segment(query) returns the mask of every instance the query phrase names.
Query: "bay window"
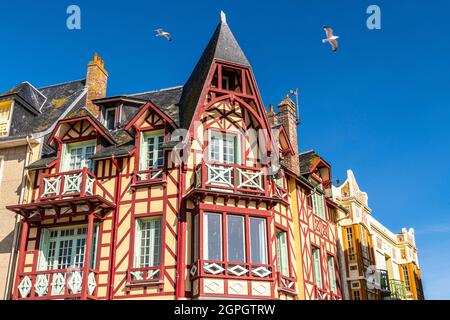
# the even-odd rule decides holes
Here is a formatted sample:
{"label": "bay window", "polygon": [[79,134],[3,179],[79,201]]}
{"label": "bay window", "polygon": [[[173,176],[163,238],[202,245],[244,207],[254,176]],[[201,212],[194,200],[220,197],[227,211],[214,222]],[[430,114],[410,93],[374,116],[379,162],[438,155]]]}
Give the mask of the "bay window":
{"label": "bay window", "polygon": [[161,218],[147,218],[145,219],[137,219],[136,222],[134,255],[134,268],[144,268],[161,266],[161,249],[162,243],[161,234]]}
{"label": "bay window", "polygon": [[[38,271],[51,270],[56,270],[74,268],[80,268],[84,267],[85,262],[87,235],[87,226],[81,226],[81,227],[58,229],[42,229],[41,234],[38,267]],[[92,248],[90,260],[90,267],[95,269],[96,263],[97,252],[98,234],[99,230],[98,225],[95,224],[93,233]]]}
{"label": "bay window", "polygon": [[[247,217],[242,215],[235,215],[229,214],[225,215],[218,213],[205,213],[203,216],[203,260],[210,261],[224,261],[224,255],[223,249],[226,243],[226,262],[235,263],[263,264],[262,265],[268,264],[266,218]],[[198,220],[194,218],[194,239],[195,239],[198,226],[196,224]],[[226,236],[223,235],[223,227],[225,223]],[[196,245],[194,242],[194,257],[197,255],[195,247]],[[247,242],[250,253],[246,252]]]}
{"label": "bay window", "polygon": [[277,251],[278,269],[281,274],[288,277],[290,276],[289,271],[289,259],[288,255],[287,236],[287,232],[278,230],[276,235],[277,237]]}
{"label": "bay window", "polygon": [[63,148],[63,152],[61,164],[61,171],[71,171],[80,170],[85,167],[92,173],[94,169],[94,162],[91,157],[94,155],[96,150],[96,146],[95,142],[91,141],[92,142],[73,143],[69,144],[64,144]]}
{"label": "bay window", "polygon": [[328,269],[330,285],[330,289],[332,293],[337,293],[336,273],[335,266],[334,257],[330,255],[328,255]]}
{"label": "bay window", "polygon": [[314,281],[317,287],[321,289],[323,288],[322,280],[322,276],[321,259],[320,249],[313,247],[312,250],[313,265],[314,275]]}

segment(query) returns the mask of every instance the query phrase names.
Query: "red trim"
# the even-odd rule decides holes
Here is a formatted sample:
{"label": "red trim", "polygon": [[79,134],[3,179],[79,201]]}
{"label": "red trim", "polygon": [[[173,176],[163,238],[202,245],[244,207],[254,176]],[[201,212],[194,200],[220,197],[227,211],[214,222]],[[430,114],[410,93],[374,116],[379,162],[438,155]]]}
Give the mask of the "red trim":
{"label": "red trim", "polygon": [[128,131],[133,127],[138,119],[150,108],[154,111],[169,124],[174,128],[178,128],[177,127],[173,120],[166,114],[159,109],[152,101],[148,101],[139,111],[129,122],[125,127],[124,129]]}

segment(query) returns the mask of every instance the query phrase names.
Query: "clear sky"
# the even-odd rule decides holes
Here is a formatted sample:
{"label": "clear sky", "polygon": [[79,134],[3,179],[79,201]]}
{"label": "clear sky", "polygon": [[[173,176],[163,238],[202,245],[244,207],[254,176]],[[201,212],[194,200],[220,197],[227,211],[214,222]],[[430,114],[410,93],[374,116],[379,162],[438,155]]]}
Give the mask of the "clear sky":
{"label": "clear sky", "polygon": [[[28,81],[37,87],[84,78],[87,63],[97,51],[105,61],[110,74],[108,95],[139,92],[184,84],[218,23],[220,9],[225,11],[231,28],[251,63],[265,104],[277,103],[293,88],[300,87],[302,124],[299,129],[301,151],[315,149],[332,164],[334,179],[345,179],[346,169],[353,169],[361,188],[369,194],[369,202],[375,216],[395,233],[403,227],[415,227],[426,298],[450,299],[450,196],[448,184],[450,177],[450,107],[450,38],[447,33],[450,4],[447,0],[419,1],[350,0],[294,1],[238,1],[234,0],[182,1],[30,1],[0,1],[0,40],[0,91],[4,92],[23,81]],[[324,23],[330,25],[341,38],[341,47],[337,55],[331,52],[329,45],[321,43]],[[371,31],[366,28],[366,9],[372,3],[381,7],[382,29]],[[71,31],[66,28],[66,9],[72,3],[81,7],[81,31]],[[155,38],[153,30],[162,26],[174,35],[174,43]]]}

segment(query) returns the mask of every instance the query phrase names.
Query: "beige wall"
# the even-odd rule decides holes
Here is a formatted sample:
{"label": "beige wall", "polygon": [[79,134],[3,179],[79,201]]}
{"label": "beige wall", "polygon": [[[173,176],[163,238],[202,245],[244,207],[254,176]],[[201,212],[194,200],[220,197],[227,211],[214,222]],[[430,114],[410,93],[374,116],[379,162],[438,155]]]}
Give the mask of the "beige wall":
{"label": "beige wall", "polygon": [[25,146],[17,147],[4,149],[0,149],[0,299],[2,299],[4,294],[11,248],[14,236],[15,216],[12,212],[6,209],[5,206],[19,203],[20,193],[20,186],[22,181],[27,147]]}

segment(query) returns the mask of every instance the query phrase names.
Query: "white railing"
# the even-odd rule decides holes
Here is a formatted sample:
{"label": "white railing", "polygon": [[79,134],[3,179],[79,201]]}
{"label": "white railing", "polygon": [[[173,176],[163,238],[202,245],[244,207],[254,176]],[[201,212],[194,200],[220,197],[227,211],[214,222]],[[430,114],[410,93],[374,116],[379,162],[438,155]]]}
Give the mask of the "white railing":
{"label": "white railing", "polygon": [[80,195],[78,196],[93,195],[96,181],[95,176],[89,172],[85,169],[74,171],[57,174],[45,175],[42,176],[41,185],[41,190],[40,199],[52,199]]}
{"label": "white railing", "polygon": [[[58,299],[74,297],[75,296],[81,296],[83,292],[83,280],[84,268],[78,268],[76,269],[50,270],[46,271],[41,271],[33,273],[25,273],[20,276],[20,281],[17,287],[17,298],[22,299],[56,298]],[[89,296],[93,296],[97,287],[97,275],[94,270],[90,270],[88,274],[86,288],[86,294]]]}

